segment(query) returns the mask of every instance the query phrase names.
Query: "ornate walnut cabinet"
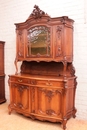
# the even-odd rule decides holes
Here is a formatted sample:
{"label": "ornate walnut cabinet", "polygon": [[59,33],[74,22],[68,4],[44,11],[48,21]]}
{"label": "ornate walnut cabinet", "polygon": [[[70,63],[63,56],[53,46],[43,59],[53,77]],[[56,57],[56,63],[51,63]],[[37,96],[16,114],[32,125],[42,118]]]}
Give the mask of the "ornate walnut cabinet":
{"label": "ornate walnut cabinet", "polygon": [[[66,16],[54,18],[52,18],[46,14],[45,13],[44,11],[40,10],[38,6],[35,5],[33,11],[29,17],[25,22],[15,24],[16,26],[16,30],[17,46],[16,50],[17,50],[15,62],[16,70],[16,74],[10,75],[9,76],[10,97],[9,112],[10,114],[12,110],[18,111],[17,112],[29,117],[33,119],[38,119],[42,121],[61,122],[63,125],[63,129],[65,130],[67,121],[71,116],[75,117],[76,110],[75,107],[75,96],[76,84],[77,84],[76,80],[75,71],[72,63],[73,61],[73,23],[74,21]],[[18,71],[18,66],[17,62],[19,61],[23,62],[22,63],[20,69],[19,73]]]}
{"label": "ornate walnut cabinet", "polygon": [[6,101],[5,96],[5,84],[4,77],[5,79],[4,68],[4,46],[5,42],[4,41],[0,41],[0,103],[2,103]]}

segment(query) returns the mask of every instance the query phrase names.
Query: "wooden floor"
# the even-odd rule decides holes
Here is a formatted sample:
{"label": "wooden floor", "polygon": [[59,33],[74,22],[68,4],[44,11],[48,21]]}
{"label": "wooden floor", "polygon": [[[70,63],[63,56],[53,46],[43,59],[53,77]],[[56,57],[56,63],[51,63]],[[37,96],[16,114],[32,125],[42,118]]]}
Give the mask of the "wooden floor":
{"label": "wooden floor", "polygon": [[[42,122],[37,120],[33,120],[17,113],[14,112],[13,111],[11,115],[8,114],[8,104],[6,103],[2,103],[4,104],[0,104],[0,130],[63,130],[61,125],[62,124],[58,123]],[[76,119],[71,118],[69,121],[68,119],[67,126],[66,130],[87,130],[87,121],[79,120],[75,118]]]}

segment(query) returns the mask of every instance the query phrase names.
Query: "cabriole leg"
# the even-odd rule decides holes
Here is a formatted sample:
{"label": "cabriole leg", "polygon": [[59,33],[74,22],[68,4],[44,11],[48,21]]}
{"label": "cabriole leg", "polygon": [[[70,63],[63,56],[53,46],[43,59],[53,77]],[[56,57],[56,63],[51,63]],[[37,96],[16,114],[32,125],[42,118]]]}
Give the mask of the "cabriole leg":
{"label": "cabriole leg", "polygon": [[62,122],[63,126],[63,130],[67,129],[66,128],[67,119],[65,117],[63,120],[63,124]]}

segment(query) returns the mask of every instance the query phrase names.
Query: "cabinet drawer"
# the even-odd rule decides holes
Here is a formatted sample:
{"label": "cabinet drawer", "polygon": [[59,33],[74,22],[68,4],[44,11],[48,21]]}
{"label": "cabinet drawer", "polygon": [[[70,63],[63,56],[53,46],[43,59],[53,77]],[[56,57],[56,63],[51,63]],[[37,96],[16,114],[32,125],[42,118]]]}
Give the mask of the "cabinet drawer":
{"label": "cabinet drawer", "polygon": [[64,86],[64,82],[63,81],[51,80],[47,80],[39,79],[41,80],[37,79],[32,79],[19,77],[12,77],[14,76],[10,77],[10,81],[12,82],[24,84],[24,83],[27,84],[41,86],[48,87],[52,86],[53,87],[63,87]]}
{"label": "cabinet drawer", "polygon": [[12,82],[23,83],[30,84],[30,79],[18,77],[10,77],[10,81]]}
{"label": "cabinet drawer", "polygon": [[63,87],[63,82],[59,81],[46,80],[37,80],[37,85],[48,86]]}

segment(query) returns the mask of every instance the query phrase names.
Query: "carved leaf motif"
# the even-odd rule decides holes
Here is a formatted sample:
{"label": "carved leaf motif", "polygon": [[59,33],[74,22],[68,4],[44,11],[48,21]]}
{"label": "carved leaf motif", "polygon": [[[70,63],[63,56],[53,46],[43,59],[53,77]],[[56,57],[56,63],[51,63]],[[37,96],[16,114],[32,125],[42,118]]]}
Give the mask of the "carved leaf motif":
{"label": "carved leaf motif", "polygon": [[61,34],[62,28],[61,26],[57,26],[57,35],[59,40],[61,38]]}
{"label": "carved leaf motif", "polygon": [[21,58],[23,56],[23,52],[24,44],[23,37],[23,33],[24,32],[20,31],[18,33],[19,44],[18,42],[19,46],[19,52],[18,54]]}
{"label": "carved leaf motif", "polygon": [[26,90],[30,89],[26,86],[20,86],[19,88],[18,86],[18,90],[21,94],[24,90],[24,89],[28,89]]}
{"label": "carved leaf motif", "polygon": [[46,114],[51,115],[49,116],[54,115],[56,114],[54,110],[50,109],[48,110],[46,110]]}
{"label": "carved leaf motif", "polygon": [[23,105],[20,103],[18,103],[17,106],[18,107],[22,109],[23,109]]}
{"label": "carved leaf motif", "polygon": [[45,93],[45,94],[48,98],[49,102],[51,101],[53,96],[58,93],[62,93],[61,92],[60,90],[50,90],[42,89],[40,88],[39,90]]}
{"label": "carved leaf motif", "polygon": [[72,63],[68,68],[69,72],[70,70],[71,76],[74,76],[75,72],[75,69]]}
{"label": "carved leaf motif", "polygon": [[47,90],[46,92],[46,96],[51,97],[53,96],[53,91],[51,90]]}
{"label": "carved leaf motif", "polygon": [[57,34],[57,38],[55,39],[57,39],[56,48],[56,56],[61,56],[62,52],[62,46],[61,48],[62,42],[62,35],[61,37],[62,33],[62,27],[61,26],[57,26],[57,31],[56,29]]}

